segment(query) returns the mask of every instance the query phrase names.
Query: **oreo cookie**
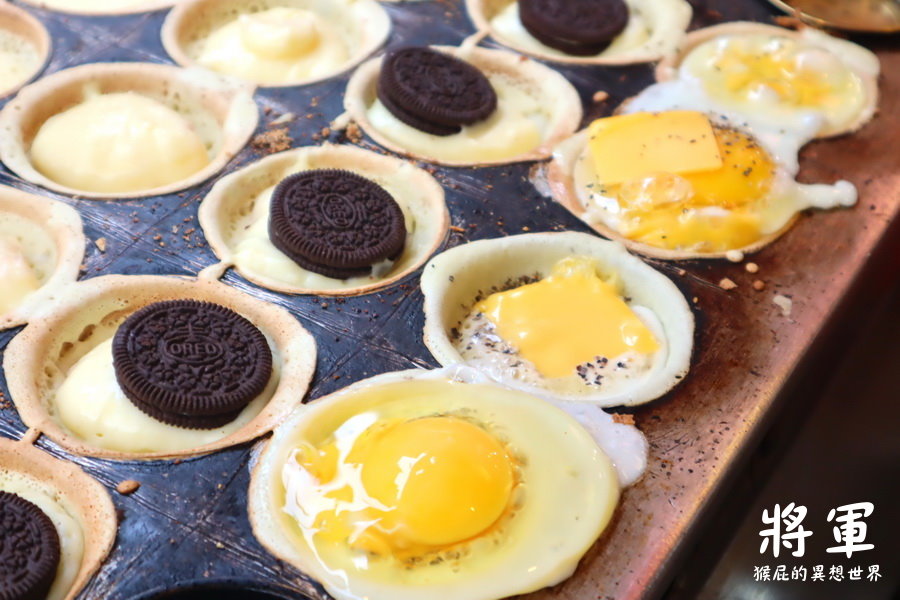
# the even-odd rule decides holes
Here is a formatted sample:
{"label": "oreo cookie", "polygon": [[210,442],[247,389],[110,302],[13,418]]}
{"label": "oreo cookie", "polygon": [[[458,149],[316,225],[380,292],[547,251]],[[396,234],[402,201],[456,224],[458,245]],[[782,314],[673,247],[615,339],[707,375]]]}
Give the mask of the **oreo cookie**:
{"label": "oreo cookie", "polygon": [[629,19],[629,9],[624,0],[518,0],[519,16],[524,27],[534,37],[546,45],[569,54],[580,56],[587,56],[597,54],[605,49],[626,27]]}
{"label": "oreo cookie", "polygon": [[264,390],[272,374],[272,354],[265,336],[248,320],[227,307],[211,303],[192,300],[171,300],[148,305],[132,314],[118,329],[113,340],[113,359],[117,381],[124,393],[135,406],[158,421],[187,429],[214,429],[233,421],[247,405]]}
{"label": "oreo cookie", "polygon": [[394,116],[405,123],[427,133],[444,136],[460,132],[462,126],[479,122],[490,116],[497,109],[497,96],[487,77],[479,70],[470,64],[446,53],[436,51],[426,47],[408,47],[389,52],[383,59],[376,91],[379,99]]}
{"label": "oreo cookie", "polygon": [[348,171],[333,169],[323,169],[300,172],[287,177],[277,185],[272,195],[269,225],[269,235],[273,245],[305,269],[329,277],[339,279],[370,275],[374,263],[396,259],[403,251],[407,234],[404,215],[399,205],[385,189],[364,177]]}
{"label": "oreo cookie", "polygon": [[15,494],[0,491],[0,600],[45,600],[54,581],[61,556],[60,539],[55,526],[49,517],[36,505]]}

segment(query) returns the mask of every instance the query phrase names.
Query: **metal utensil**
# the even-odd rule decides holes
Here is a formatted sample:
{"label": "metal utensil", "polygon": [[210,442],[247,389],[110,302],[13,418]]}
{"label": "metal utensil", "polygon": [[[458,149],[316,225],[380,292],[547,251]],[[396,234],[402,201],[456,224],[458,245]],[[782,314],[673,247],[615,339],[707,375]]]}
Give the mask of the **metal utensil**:
{"label": "metal utensil", "polygon": [[860,32],[889,33],[900,32],[900,2],[896,0],[769,0],[773,4],[789,13],[795,14],[801,19],[813,25]]}

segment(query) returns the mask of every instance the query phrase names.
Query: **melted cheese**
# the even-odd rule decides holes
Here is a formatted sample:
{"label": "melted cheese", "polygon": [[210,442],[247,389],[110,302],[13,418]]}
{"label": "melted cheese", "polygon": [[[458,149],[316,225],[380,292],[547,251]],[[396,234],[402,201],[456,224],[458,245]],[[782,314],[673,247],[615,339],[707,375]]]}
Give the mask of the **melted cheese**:
{"label": "melted cheese", "polygon": [[187,120],[172,109],[158,101],[134,92],[126,92],[92,96],[76,106],[51,117],[41,126],[31,146],[31,159],[37,170],[56,182],[78,190],[106,193],[141,191],[177,182],[204,168],[210,161],[206,146]]}
{"label": "melted cheese", "polygon": [[[606,212],[604,221],[628,238],[657,247],[671,249],[692,249],[709,252],[742,248],[752,244],[768,233],[778,230],[793,214],[792,195],[803,190],[794,189],[784,174],[780,176],[770,154],[747,134],[734,129],[715,127],[711,141],[717,145],[722,164],[717,168],[688,172],[659,170],[660,161],[645,169],[640,157],[625,158],[627,173],[638,175],[621,183],[607,183],[597,174],[595,148],[590,141],[576,173],[576,185],[587,187],[596,205],[589,208],[589,216],[599,210]],[[672,163],[682,165],[687,161],[680,159]],[[783,196],[787,201],[778,202]]]}
{"label": "melted cheese", "polygon": [[141,411],[125,395],[117,383],[112,356],[112,340],[110,339],[93,348],[70,369],[66,378],[57,391],[54,400],[56,411],[64,426],[81,439],[95,446],[123,452],[165,452],[195,448],[221,439],[237,431],[261,412],[271,394],[271,388],[248,405],[236,420],[220,428],[209,430],[189,430],[160,422]]}
{"label": "melted cheese", "polygon": [[661,113],[635,113],[598,119],[589,126],[589,146],[593,159],[597,180],[605,184],[618,184],[660,172],[680,174],[720,169],[723,162],[709,119],[703,114],[693,111],[669,111]]}
{"label": "melted cheese", "polygon": [[498,335],[516,348],[521,356],[532,363],[543,376],[552,378],[570,376],[578,365],[592,361],[597,357],[616,357],[629,352],[649,354],[657,351],[660,346],[652,333],[627,304],[615,282],[601,279],[589,258],[568,258],[559,262],[548,277],[538,282],[491,295],[476,306],[474,311],[484,313],[495,326]]}
{"label": "melted cheese", "polygon": [[263,84],[282,84],[320,78],[339,71],[350,58],[349,48],[336,25],[313,11],[288,7],[275,7],[256,13],[244,14],[214,30],[189,51],[198,63],[213,70]]}
{"label": "melted cheese", "polygon": [[6,314],[19,307],[27,296],[39,288],[41,283],[33,268],[26,258],[19,244],[15,241],[0,237],[0,283],[0,315]]}

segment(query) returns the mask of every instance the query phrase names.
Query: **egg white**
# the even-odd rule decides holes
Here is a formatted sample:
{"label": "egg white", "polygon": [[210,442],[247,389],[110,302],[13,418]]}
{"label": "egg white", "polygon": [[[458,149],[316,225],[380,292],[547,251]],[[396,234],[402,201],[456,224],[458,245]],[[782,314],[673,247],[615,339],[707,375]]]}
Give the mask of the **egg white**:
{"label": "egg white", "polygon": [[[686,300],[678,289],[668,278],[626,251],[622,245],[582,233],[566,232],[526,234],[473,242],[448,250],[432,259],[426,266],[422,278],[422,289],[425,296],[425,316],[424,341],[434,357],[443,365],[468,364],[478,368],[504,385],[542,396],[553,395],[568,401],[593,403],[607,407],[647,403],[664,394],[685,377],[689,369],[693,342],[694,319]],[[473,364],[465,361],[450,333],[471,310],[476,298],[486,290],[503,289],[523,276],[546,276],[560,259],[578,256],[593,258],[601,272],[619,275],[631,308],[655,335],[661,347],[650,359],[650,366],[641,376],[624,381],[611,389],[585,386],[577,390],[561,389],[549,380],[533,377],[522,377],[506,368],[492,368],[482,363]]]}
{"label": "egg white", "polygon": [[[611,516],[621,482],[631,483],[646,465],[647,442],[634,427],[615,423],[610,415],[595,407],[577,411],[577,421],[546,401],[494,383],[482,373],[464,366],[432,371],[414,370],[379,375],[301,407],[280,427],[254,463],[248,504],[255,536],[275,554],[314,577],[336,600],[420,600],[429,594],[465,600],[490,600],[525,593],[558,583],[572,574],[579,560],[604,529]],[[472,386],[447,401],[432,405],[425,396],[408,403],[411,416],[464,411],[469,418],[502,430],[509,449],[525,459],[521,465],[524,496],[505,528],[505,539],[496,548],[474,545],[470,555],[453,564],[390,568],[367,575],[365,569],[349,573],[345,567],[325,564],[286,511],[285,500],[289,493],[303,493],[285,466],[292,452],[302,440],[326,438],[337,426],[358,415],[379,409],[359,393],[376,387],[427,380],[439,385]],[[355,565],[367,565],[365,557],[357,557]],[[404,402],[392,397],[391,406]]]}

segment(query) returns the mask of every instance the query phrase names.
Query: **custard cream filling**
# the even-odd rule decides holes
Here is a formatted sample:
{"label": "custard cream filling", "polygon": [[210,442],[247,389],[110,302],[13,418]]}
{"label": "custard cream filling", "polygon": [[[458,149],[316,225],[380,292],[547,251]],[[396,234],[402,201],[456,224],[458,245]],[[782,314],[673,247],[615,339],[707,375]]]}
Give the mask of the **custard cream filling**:
{"label": "custard cream filling", "polygon": [[423,132],[400,121],[376,98],[368,108],[367,115],[373,127],[396,144],[413,153],[444,161],[461,162],[496,161],[526,154],[538,148],[542,143],[549,127],[552,107],[547,106],[520,84],[499,73],[484,72],[497,94],[498,104],[493,114],[483,121],[462,128],[461,132],[447,136],[438,136]]}
{"label": "custard cream filling", "polygon": [[91,94],[81,103],[49,118],[39,129],[30,147],[30,157],[36,169],[51,180],[74,189],[104,193],[120,193],[146,190],[170,184],[187,178],[206,167],[211,160],[209,150],[188,119],[161,102],[135,92]]}
{"label": "custard cream filling", "polygon": [[28,80],[40,67],[41,56],[34,44],[30,42],[27,38],[7,29],[0,28],[0,90],[7,90],[18,86]]}
{"label": "custard cream filling", "polygon": [[239,430],[261,412],[271,396],[278,381],[278,360],[273,361],[273,376],[267,389],[247,406],[234,421],[224,426],[210,430],[196,430],[177,427],[158,421],[140,410],[127,398],[117,382],[112,356],[112,338],[99,344],[82,357],[73,365],[54,396],[54,409],[63,425],[79,438],[93,445],[115,451],[136,453],[151,452],[174,452],[198,447],[215,442]]}
{"label": "custard cream filling", "polygon": [[55,579],[45,600],[61,600],[67,596],[81,567],[84,550],[83,530],[78,519],[74,516],[74,512],[60,495],[50,490],[46,484],[20,472],[7,470],[0,466],[0,491],[15,494],[39,507],[53,522],[60,539],[60,560]]}
{"label": "custard cream filling", "polygon": [[493,294],[478,302],[458,326],[454,340],[456,347],[466,362],[485,369],[499,380],[517,380],[534,386],[570,392],[618,391],[650,372],[666,345],[659,319],[648,309],[635,305],[622,296],[621,284],[615,276],[603,278],[590,258],[570,257],[557,263],[548,277]]}
{"label": "custard cream filling", "polygon": [[339,28],[323,15],[311,10],[288,7],[275,7],[258,12],[241,14],[235,19],[215,29],[207,36],[192,46],[189,51],[198,63],[215,71],[264,84],[282,84],[320,78],[339,71],[350,58],[350,49]]}
{"label": "custard cream filling", "polygon": [[41,284],[33,268],[24,255],[19,244],[14,240],[10,240],[0,237],[0,281],[3,285],[0,289],[0,315],[6,314],[21,306],[28,296],[39,288]]}

